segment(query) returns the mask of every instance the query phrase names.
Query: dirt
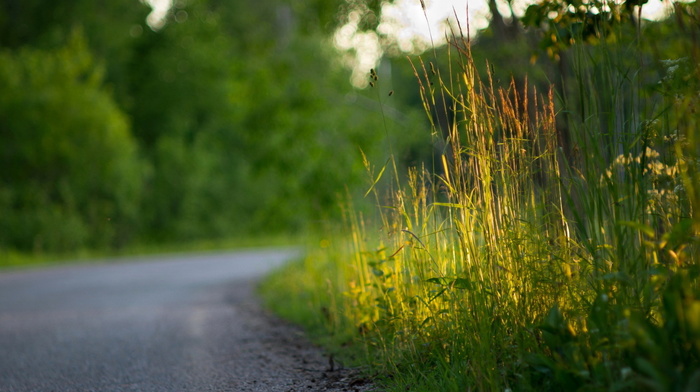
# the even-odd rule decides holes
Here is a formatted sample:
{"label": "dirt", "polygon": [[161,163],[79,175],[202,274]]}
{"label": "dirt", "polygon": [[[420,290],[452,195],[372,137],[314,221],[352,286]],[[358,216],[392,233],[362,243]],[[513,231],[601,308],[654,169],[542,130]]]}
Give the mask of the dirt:
{"label": "dirt", "polygon": [[354,392],[379,391],[376,387],[356,369],[346,367],[334,360],[319,347],[309,341],[301,328],[277,317],[262,307],[259,299],[253,296],[235,305],[244,322],[242,327],[245,338],[240,340],[245,346],[244,351],[255,354],[250,364],[251,374],[237,386],[242,391],[282,391],[286,392],[309,391]]}

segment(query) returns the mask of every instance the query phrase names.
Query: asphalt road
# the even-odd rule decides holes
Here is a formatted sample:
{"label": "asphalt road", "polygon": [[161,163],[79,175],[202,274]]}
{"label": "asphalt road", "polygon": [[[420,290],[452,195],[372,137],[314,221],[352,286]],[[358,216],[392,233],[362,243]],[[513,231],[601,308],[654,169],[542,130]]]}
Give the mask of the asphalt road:
{"label": "asphalt road", "polygon": [[300,333],[263,312],[253,294],[256,278],[294,256],[294,250],[267,250],[175,256],[14,272],[0,272],[0,391],[270,391],[327,390],[328,379],[322,389],[317,379],[325,377],[328,360],[317,352],[309,352]]}

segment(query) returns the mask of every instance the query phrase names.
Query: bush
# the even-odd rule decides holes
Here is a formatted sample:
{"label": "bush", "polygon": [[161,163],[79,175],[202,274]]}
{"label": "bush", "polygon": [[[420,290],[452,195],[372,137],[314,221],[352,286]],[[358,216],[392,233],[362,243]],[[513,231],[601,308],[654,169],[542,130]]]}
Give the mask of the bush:
{"label": "bush", "polygon": [[24,250],[49,251],[67,251],[86,246],[104,246],[124,243],[134,231],[132,225],[137,218],[144,165],[140,162],[127,119],[115,104],[103,85],[102,69],[95,64],[81,36],[78,32],[65,47],[46,51],[35,50],[7,51],[0,53],[0,128],[0,137],[3,141],[0,151],[0,215],[0,246]]}

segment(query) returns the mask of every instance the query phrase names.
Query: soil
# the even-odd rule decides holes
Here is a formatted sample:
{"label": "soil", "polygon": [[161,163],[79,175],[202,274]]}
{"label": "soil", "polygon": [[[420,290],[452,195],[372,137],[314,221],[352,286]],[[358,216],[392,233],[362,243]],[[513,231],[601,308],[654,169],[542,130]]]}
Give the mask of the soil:
{"label": "soil", "polygon": [[244,333],[250,333],[250,339],[243,340],[248,347],[246,351],[258,353],[258,373],[243,385],[241,391],[310,391],[355,392],[378,391],[369,379],[362,376],[359,370],[346,367],[334,360],[319,347],[309,341],[301,328],[277,317],[261,307],[259,299],[254,297],[236,306],[245,321],[243,327]]}

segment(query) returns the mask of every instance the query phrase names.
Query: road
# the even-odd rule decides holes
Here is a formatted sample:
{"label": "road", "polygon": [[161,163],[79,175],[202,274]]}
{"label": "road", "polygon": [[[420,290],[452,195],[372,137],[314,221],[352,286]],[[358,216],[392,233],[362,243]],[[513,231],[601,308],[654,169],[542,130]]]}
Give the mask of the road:
{"label": "road", "polygon": [[328,360],[304,340],[299,330],[272,317],[263,311],[253,293],[256,279],[295,255],[294,250],[265,250],[176,256],[0,273],[0,391],[263,391],[334,390],[330,384],[357,383],[343,374],[328,378]]}

